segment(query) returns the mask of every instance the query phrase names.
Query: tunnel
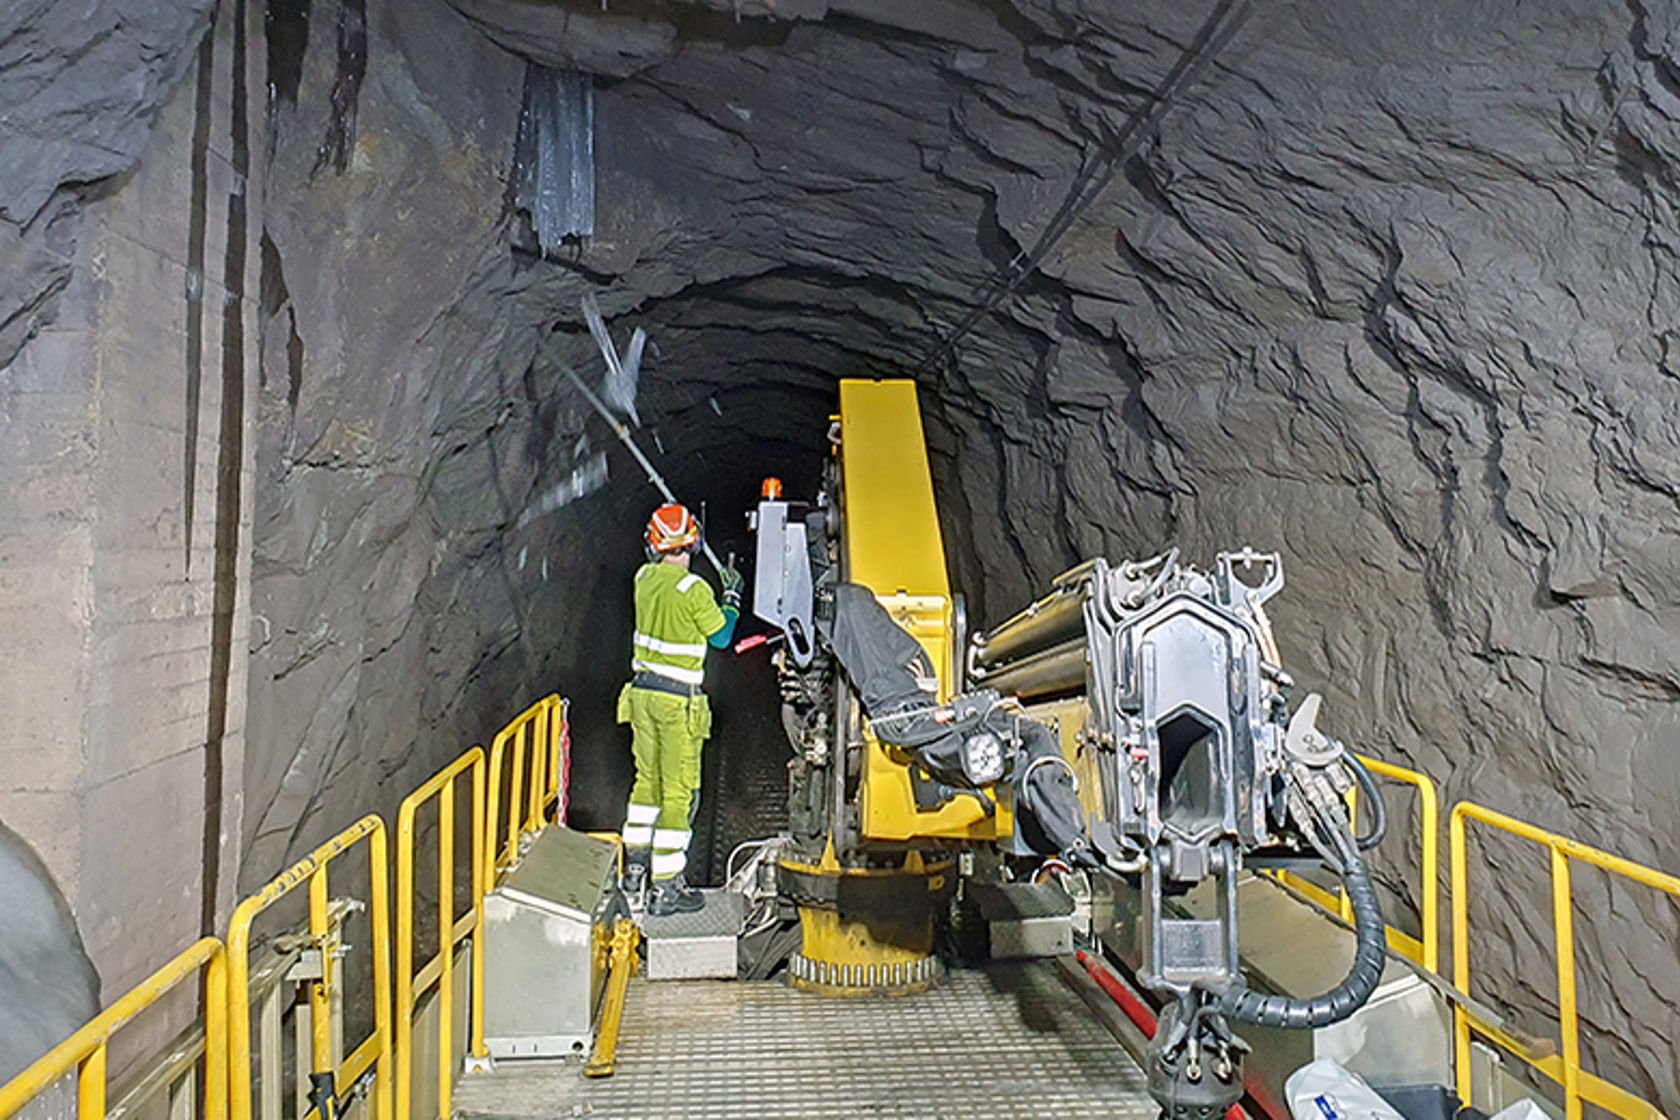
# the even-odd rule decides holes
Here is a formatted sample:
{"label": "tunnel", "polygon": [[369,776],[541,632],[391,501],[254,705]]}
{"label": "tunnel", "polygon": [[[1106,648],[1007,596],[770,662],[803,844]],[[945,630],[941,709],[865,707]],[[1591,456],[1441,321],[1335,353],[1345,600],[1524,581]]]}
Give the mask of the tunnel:
{"label": "tunnel", "polygon": [[[572,704],[574,821],[617,829],[630,779],[629,736],[612,718],[629,655],[630,580],[657,492],[563,371],[599,387],[605,370],[579,301],[597,298],[617,347],[646,331],[634,435],[723,552],[751,553],[746,517],[768,475],[802,499],[816,494],[841,377],[914,378],[920,394],[948,564],[977,627],[1003,620],[1079,560],[1275,548],[1288,575],[1274,615],[1287,664],[1359,748],[1435,774],[1449,799],[1472,798],[1659,868],[1680,868],[1680,421],[1680,2],[1586,0],[354,0],[21,0],[0,13],[0,686],[8,716],[0,813],[66,899],[108,1002],[277,872],[366,811],[380,811],[535,697],[558,691]],[[1655,1100],[1680,1101],[1674,908],[1583,876],[1579,959],[1594,1065]],[[732,843],[781,826],[784,743],[768,663],[747,653],[719,660],[699,831],[713,881]],[[1554,1013],[1543,862],[1513,852],[1494,872],[1527,880],[1529,905],[1491,901],[1474,915],[1489,984],[1512,1015]],[[1416,915],[1416,886],[1398,866],[1383,871],[1388,906]]]}

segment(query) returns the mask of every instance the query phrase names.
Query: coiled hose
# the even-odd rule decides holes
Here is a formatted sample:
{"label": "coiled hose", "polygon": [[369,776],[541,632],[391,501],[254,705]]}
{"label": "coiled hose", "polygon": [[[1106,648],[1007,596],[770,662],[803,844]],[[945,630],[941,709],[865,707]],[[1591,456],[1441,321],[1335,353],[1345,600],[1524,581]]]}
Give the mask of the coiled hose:
{"label": "coiled hose", "polygon": [[1264,1027],[1295,1029],[1315,1029],[1343,1021],[1368,1000],[1377,987],[1384,970],[1386,951],[1385,925],[1376,891],[1356,844],[1344,821],[1322,821],[1340,855],[1343,881],[1353,912],[1356,946],[1353,963],[1347,976],[1330,991],[1311,999],[1261,994],[1245,989],[1229,992],[1220,998],[1220,1011],[1236,1020]]}

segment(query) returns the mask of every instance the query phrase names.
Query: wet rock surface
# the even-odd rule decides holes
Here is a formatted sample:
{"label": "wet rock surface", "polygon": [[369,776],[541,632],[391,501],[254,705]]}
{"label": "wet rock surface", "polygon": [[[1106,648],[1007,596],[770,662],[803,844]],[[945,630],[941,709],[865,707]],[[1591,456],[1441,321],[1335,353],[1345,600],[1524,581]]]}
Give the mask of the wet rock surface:
{"label": "wet rock surface", "polygon": [[[1474,799],[1660,867],[1680,868],[1680,382],[1670,354],[1677,307],[1680,4],[1466,0],[1261,3],[1134,159],[1113,160],[1117,139],[1216,6],[1017,0],[1005,4],[759,3],[563,3],[367,3],[367,64],[345,168],[316,167],[342,85],[338,2],[316,2],[294,99],[277,101],[266,220],[274,255],[259,428],[245,879],[260,879],[369,803],[387,804],[524,700],[555,687],[577,697],[579,812],[611,826],[629,769],[609,705],[627,650],[625,583],[652,494],[613,448],[608,487],[521,528],[517,515],[608,439],[535,350],[556,323],[560,352],[598,372],[574,309],[583,290],[653,335],[640,411],[673,479],[727,540],[764,472],[809,493],[836,377],[914,374],[922,384],[951,560],[978,623],[1002,619],[1059,570],[1087,555],[1144,556],[1174,543],[1199,562],[1241,544],[1283,551],[1289,582],[1274,611],[1285,656],[1302,687],[1324,690],[1330,729],[1376,756],[1417,765]],[[1679,1099],[1673,907],[1581,874],[1583,1000],[1595,1069],[1670,1107]],[[596,72],[597,236],[542,260],[505,200],[525,58]],[[59,172],[2,180],[0,274],[0,364],[42,316],[74,196],[55,185],[111,173],[53,150]],[[1477,968],[1535,1030],[1555,998],[1542,859],[1493,842],[1484,850],[1512,899],[1473,906]],[[984,284],[1037,242],[1070,193],[1110,173],[1114,174],[1019,285],[944,356],[940,340],[985,302]],[[127,102],[83,109],[95,136],[122,136]],[[1387,875],[1397,903],[1415,905],[1417,886],[1399,860]],[[164,31],[189,39],[198,7],[178,3]]]}

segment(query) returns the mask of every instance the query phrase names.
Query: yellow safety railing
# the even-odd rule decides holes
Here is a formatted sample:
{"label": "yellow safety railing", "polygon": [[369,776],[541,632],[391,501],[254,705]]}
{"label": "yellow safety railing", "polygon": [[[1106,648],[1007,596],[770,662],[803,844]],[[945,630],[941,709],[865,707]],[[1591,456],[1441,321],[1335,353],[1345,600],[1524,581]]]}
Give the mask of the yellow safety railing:
{"label": "yellow safety railing", "polygon": [[[520,835],[541,829],[549,804],[555,805],[555,819],[563,821],[566,801],[565,778],[569,742],[568,703],[552,694],[535,703],[509,723],[493,740],[489,760],[488,803],[486,826],[491,839],[484,854],[487,880],[493,880],[497,870],[509,867],[518,859]],[[504,807],[503,776],[507,766],[511,766]]]}
{"label": "yellow safety railing", "polygon": [[187,980],[204,971],[204,1120],[225,1120],[227,1107],[226,1026],[227,990],[226,956],[221,940],[208,936],[188,948],[0,1088],[0,1120],[10,1117],[72,1071],[77,1075],[77,1120],[104,1120],[108,1081],[108,1049],[111,1038],[121,1028]]}
{"label": "yellow safety railing", "polygon": [[[461,944],[471,938],[469,1036],[470,1053],[483,1057],[483,900],[487,889],[485,857],[486,759],[482,748],[475,746],[408,796],[399,807],[397,830],[395,1053],[396,1057],[396,1120],[409,1120],[412,1109],[412,1021],[419,999],[435,984],[437,991],[439,1068],[437,1072],[438,1116],[449,1117],[452,1111],[453,1066],[454,959]],[[437,893],[438,953],[414,972],[413,955],[416,932],[414,855],[417,816],[423,804],[437,802]],[[463,776],[470,776],[471,836],[471,905],[465,913],[457,917],[454,910],[456,852],[456,790]]]}
{"label": "yellow safety railing", "polygon": [[1472,1031],[1485,1037],[1563,1087],[1566,1120],[1579,1120],[1585,1101],[1626,1119],[1661,1120],[1664,1114],[1652,1104],[1582,1068],[1575,965],[1574,910],[1570,861],[1576,860],[1680,899],[1680,879],[1470,802],[1458,802],[1450,813],[1450,846],[1454,985],[1467,996],[1472,996],[1469,951],[1469,887],[1466,826],[1470,820],[1541,846],[1549,851],[1561,1053],[1543,1053],[1482,1019],[1462,1004],[1455,1007],[1455,1067],[1459,1097],[1469,1102],[1473,1086],[1470,1056]]}
{"label": "yellow safety railing", "polygon": [[[392,1063],[389,880],[386,830],[380,817],[371,814],[332,838],[237,906],[231,919],[228,937],[228,1019],[227,1054],[230,1120],[252,1120],[249,959],[252,925],[258,915],[306,882],[309,888],[309,930],[318,951],[321,976],[311,988],[311,1067],[314,1072],[333,1074],[333,1092],[338,1095],[372,1069],[374,1076],[374,1120],[392,1120]],[[365,839],[369,850],[369,900],[373,985],[373,1031],[342,1060],[335,1052],[330,1011],[338,969],[335,925],[329,897],[328,865]]]}
{"label": "yellow safety railing", "polygon": [[[1439,870],[1438,866],[1439,798],[1435,783],[1427,775],[1362,755],[1360,759],[1374,775],[1415,788],[1419,807],[1420,858],[1420,936],[1416,937],[1391,925],[1386,927],[1388,944],[1397,952],[1431,972],[1439,972]],[[1351,903],[1344,890],[1331,891],[1293,872],[1279,871],[1276,877],[1330,913],[1338,914],[1346,921],[1352,921]],[[1357,822],[1357,795],[1350,792],[1349,803],[1353,819]]]}

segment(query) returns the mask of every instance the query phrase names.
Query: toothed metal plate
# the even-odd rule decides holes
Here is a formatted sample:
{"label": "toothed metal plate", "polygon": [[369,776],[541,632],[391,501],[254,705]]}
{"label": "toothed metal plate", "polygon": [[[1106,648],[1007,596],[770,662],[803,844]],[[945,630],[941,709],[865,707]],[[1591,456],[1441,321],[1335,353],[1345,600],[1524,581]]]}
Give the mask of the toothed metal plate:
{"label": "toothed metal plate", "polygon": [[1046,962],[953,972],[944,987],[906,998],[826,998],[788,989],[778,982],[632,982],[614,1078],[584,1082],[579,1060],[505,1063],[495,1072],[461,1079],[454,1102],[463,1120],[558,1120],[579,1115],[601,1120],[620,1118],[822,1120],[867,1116],[879,1120],[1004,1120],[1009,1117],[1154,1119],[1159,1111],[1147,1095],[1143,1073]]}

